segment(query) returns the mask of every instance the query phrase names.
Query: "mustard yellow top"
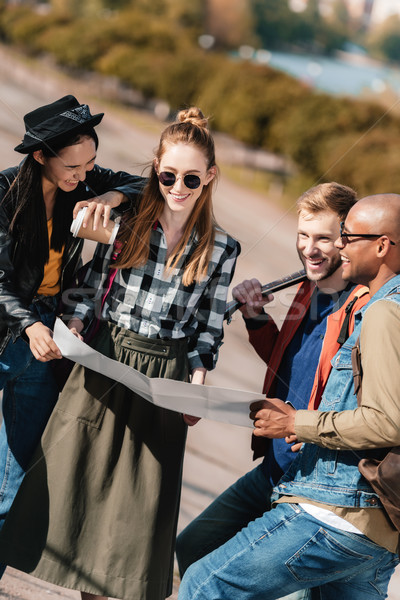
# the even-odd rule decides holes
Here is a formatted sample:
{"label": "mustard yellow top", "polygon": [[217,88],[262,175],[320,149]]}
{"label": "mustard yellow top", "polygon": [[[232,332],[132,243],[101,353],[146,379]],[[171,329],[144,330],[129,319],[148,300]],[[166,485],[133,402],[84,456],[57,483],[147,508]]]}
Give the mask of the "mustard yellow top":
{"label": "mustard yellow top", "polygon": [[60,282],[63,250],[58,252],[50,248],[50,243],[52,232],[53,220],[49,219],[47,222],[49,245],[49,261],[45,264],[44,271],[44,276],[40,286],[37,292],[38,295],[55,296],[60,290]]}

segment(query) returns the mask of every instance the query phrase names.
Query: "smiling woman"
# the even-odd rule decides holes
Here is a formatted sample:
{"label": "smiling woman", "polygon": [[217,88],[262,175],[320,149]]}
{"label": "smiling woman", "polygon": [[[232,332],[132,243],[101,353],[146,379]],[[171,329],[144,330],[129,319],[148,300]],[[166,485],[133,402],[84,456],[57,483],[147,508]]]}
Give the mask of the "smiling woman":
{"label": "smiling woman", "polygon": [[58,188],[63,191],[68,192],[76,188],[80,181],[84,181],[86,177],[87,172],[94,168],[98,143],[97,138],[92,135],[81,135],[77,137],[77,142],[60,149],[55,157],[54,153],[44,150],[38,150],[33,153],[35,160],[42,165],[42,170],[43,192],[45,197],[49,195],[54,196],[55,192]]}
{"label": "smiling woman", "polygon": [[[194,425],[199,419],[155,406],[124,386],[79,365],[75,365],[51,417],[39,448],[14,504],[0,541],[0,560],[48,581],[81,591],[83,598],[101,594],[117,598],[163,600],[172,593],[173,559],[187,425]],[[216,224],[213,214],[212,191],[217,171],[213,141],[206,120],[196,107],[180,113],[177,121],[164,130],[150,170],[150,176],[139,202],[128,219],[122,220],[115,246],[98,245],[85,280],[89,292],[75,308],[68,326],[78,337],[95,313],[101,323],[90,344],[101,353],[132,367],[149,377],[166,378],[203,384],[207,371],[215,367],[223,335],[223,325],[227,294],[241,246]],[[90,291],[97,290],[95,298],[89,296]]]}
{"label": "smiling woman", "polygon": [[19,166],[7,169],[0,174],[0,297],[1,301],[0,322],[0,387],[3,391],[3,422],[0,432],[0,526],[2,526],[58,396],[58,390],[49,361],[62,357],[52,337],[52,330],[61,294],[71,284],[80,261],[82,241],[69,233],[74,207],[90,204],[88,212],[108,215],[111,208],[119,205],[122,200],[134,199],[137,194],[139,178],[123,173],[113,173],[94,164],[98,140],[94,128],[103,119],[103,113],[92,115],[88,106],[69,95],[32,111],[24,117],[26,132],[22,142],[14,149],[26,156]]}

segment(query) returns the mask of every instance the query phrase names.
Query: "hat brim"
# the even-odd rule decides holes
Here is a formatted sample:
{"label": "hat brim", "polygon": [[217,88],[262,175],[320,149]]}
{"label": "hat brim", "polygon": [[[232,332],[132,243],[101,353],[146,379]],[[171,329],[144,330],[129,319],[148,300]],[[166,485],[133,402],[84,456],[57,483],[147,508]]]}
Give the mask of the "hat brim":
{"label": "hat brim", "polygon": [[14,148],[14,151],[24,154],[27,154],[40,149],[51,148],[69,139],[80,132],[84,133],[89,129],[94,127],[100,123],[105,113],[99,113],[94,115],[84,123],[76,123],[76,125],[61,133],[43,140],[39,140],[34,138],[30,138],[26,135],[21,143]]}

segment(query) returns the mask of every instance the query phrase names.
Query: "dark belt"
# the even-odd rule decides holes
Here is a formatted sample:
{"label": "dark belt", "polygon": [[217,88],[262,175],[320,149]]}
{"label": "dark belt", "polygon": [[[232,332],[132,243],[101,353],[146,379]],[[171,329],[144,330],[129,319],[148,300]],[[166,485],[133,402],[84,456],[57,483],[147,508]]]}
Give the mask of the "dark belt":
{"label": "dark belt", "polygon": [[40,294],[35,296],[32,301],[33,304],[38,303],[40,303],[44,305],[51,310],[54,310],[56,307],[60,297],[60,293],[51,296]]}

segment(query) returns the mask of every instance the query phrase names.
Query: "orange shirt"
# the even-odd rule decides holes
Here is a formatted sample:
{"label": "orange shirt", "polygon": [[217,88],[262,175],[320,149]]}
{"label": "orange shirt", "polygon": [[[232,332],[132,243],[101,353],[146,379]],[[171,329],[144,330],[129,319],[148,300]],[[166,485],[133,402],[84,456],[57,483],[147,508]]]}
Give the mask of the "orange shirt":
{"label": "orange shirt", "polygon": [[38,295],[55,296],[60,290],[60,284],[63,250],[58,252],[50,248],[50,243],[52,232],[53,220],[50,218],[47,222],[49,245],[49,260],[44,267],[44,276],[40,286],[37,292]]}

